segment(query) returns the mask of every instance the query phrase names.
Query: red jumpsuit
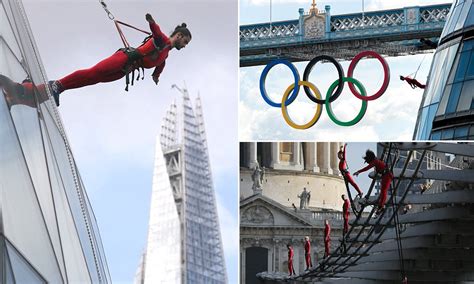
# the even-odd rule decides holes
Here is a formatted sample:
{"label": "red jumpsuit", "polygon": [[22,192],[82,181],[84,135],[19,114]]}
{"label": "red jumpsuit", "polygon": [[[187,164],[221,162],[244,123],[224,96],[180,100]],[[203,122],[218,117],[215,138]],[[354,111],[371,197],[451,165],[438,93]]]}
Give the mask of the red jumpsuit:
{"label": "red jumpsuit", "polygon": [[339,169],[345,181],[349,183],[355,188],[359,195],[362,195],[362,192],[358,186],[353,179],[353,178],[347,168],[346,157],[345,152],[346,154],[346,146],[345,144],[342,152],[343,158],[341,159],[340,157],[339,165]]}
{"label": "red jumpsuit", "polygon": [[350,214],[349,210],[350,206],[350,203],[348,199],[346,199],[344,200],[343,209],[343,216],[344,220],[343,235],[344,235],[348,232],[349,226],[349,218]]}
{"label": "red jumpsuit", "polygon": [[308,268],[312,267],[311,256],[311,245],[309,240],[306,240],[304,246],[305,253],[306,269],[310,269]]}
{"label": "red jumpsuit", "polygon": [[290,247],[288,251],[288,268],[289,274],[290,276],[295,274],[294,267],[293,268],[293,263],[294,251],[292,247]]}
{"label": "red jumpsuit", "polygon": [[[62,79],[58,80],[62,87],[62,91],[70,89],[78,88],[103,82],[108,82],[117,80],[125,76],[128,71],[130,62],[127,54],[123,51],[119,50],[111,56],[103,60],[91,68],[76,71]],[[136,67],[151,68],[155,67],[152,77],[159,77],[164,68],[166,59],[168,55],[171,45],[169,38],[161,32],[159,26],[155,23],[150,23],[150,28],[152,32],[152,37],[136,49],[142,57],[137,63]]]}
{"label": "red jumpsuit", "polygon": [[324,257],[328,257],[329,255],[330,240],[330,236],[331,228],[329,224],[325,224],[324,237],[325,249],[325,253]]}
{"label": "red jumpsuit", "polygon": [[413,78],[400,76],[400,77],[401,80],[405,80],[413,89],[417,87],[421,89],[423,89],[427,86],[425,84],[421,84],[420,82]]}
{"label": "red jumpsuit", "polygon": [[357,171],[357,173],[360,173],[368,170],[374,167],[375,167],[377,173],[378,173],[382,174],[381,183],[381,190],[379,200],[379,209],[383,209],[384,208],[387,196],[388,190],[393,179],[393,174],[384,162],[378,159],[375,159],[371,162],[365,167]]}

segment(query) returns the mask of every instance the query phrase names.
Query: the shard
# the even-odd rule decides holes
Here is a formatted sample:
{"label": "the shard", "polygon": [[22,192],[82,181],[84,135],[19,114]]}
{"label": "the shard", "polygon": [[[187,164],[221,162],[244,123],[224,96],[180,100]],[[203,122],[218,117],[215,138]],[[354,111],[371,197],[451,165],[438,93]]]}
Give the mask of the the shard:
{"label": "the shard", "polygon": [[46,86],[47,78],[23,7],[20,0],[0,0],[0,283],[107,283],[111,282],[95,218],[73,156],[58,112]]}
{"label": "the shard", "polygon": [[147,245],[137,272],[135,283],[227,283],[224,259],[214,192],[200,98],[198,97],[193,105],[187,91],[174,86],[182,95],[179,100],[171,105],[163,120],[161,133],[157,141]]}

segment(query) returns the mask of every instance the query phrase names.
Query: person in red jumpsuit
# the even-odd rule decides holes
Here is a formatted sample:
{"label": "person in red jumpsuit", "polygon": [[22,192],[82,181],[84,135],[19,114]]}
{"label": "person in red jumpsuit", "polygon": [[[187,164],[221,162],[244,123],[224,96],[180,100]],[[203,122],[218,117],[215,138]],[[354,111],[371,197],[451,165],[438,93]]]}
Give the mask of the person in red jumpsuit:
{"label": "person in red jumpsuit", "polygon": [[146,14],[146,19],[153,35],[145,41],[142,45],[137,48],[120,49],[111,56],[103,60],[91,68],[76,71],[65,77],[55,81],[50,81],[50,85],[56,104],[59,105],[59,94],[66,90],[97,84],[97,83],[114,81],[126,76],[127,85],[125,90],[128,90],[129,76],[131,72],[132,79],[132,86],[135,75],[134,71],[146,68],[155,68],[152,75],[153,82],[158,85],[159,77],[165,66],[165,61],[168,56],[169,51],[174,48],[179,50],[185,47],[191,40],[191,34],[185,23],[178,25],[169,37],[162,32],[150,14]]}
{"label": "person in red jumpsuit", "polygon": [[330,236],[331,228],[328,220],[326,218],[325,223],[324,237],[325,251],[324,258],[328,257],[330,253]]}
{"label": "person in red jumpsuit", "polygon": [[38,85],[40,86],[35,86],[29,79],[25,79],[22,83],[15,82],[6,76],[0,74],[0,89],[3,90],[9,110],[12,106],[22,104],[36,109],[37,104],[36,99],[39,104],[49,99],[44,84]]}
{"label": "person in red jumpsuit", "polygon": [[347,144],[344,144],[346,145],[340,147],[340,149],[338,153],[339,163],[339,169],[346,183],[347,183],[351,184],[358,193],[358,197],[362,197],[362,192],[352,177],[348,169],[346,159],[346,148]]}
{"label": "person in red jumpsuit", "polygon": [[296,275],[294,270],[293,263],[294,251],[291,245],[289,244],[287,244],[288,254],[288,266],[289,276]]}
{"label": "person in red jumpsuit", "polygon": [[387,197],[388,190],[393,179],[393,175],[391,171],[388,167],[382,160],[378,159],[373,151],[367,149],[366,154],[363,158],[368,165],[365,167],[355,172],[354,175],[358,176],[359,173],[364,172],[374,167],[377,174],[381,174],[381,189],[379,198],[378,203],[378,208],[376,214],[378,215],[384,211],[385,205]]}
{"label": "person in red jumpsuit", "polygon": [[405,76],[400,76],[400,80],[405,81],[414,89],[417,87],[421,89],[425,89],[426,85],[421,83],[420,82],[413,78],[407,77],[409,76],[403,77]]}
{"label": "person in red jumpsuit", "polygon": [[346,237],[346,235],[349,229],[349,222],[350,210],[349,212],[350,206],[350,202],[346,197],[344,194],[341,197],[344,203],[343,204],[343,217],[344,221],[343,232],[343,237]]}
{"label": "person in red jumpsuit", "polygon": [[305,258],[306,263],[306,267],[305,271],[310,269],[312,267],[311,254],[311,244],[308,236],[305,236],[304,240],[305,240],[304,244]]}

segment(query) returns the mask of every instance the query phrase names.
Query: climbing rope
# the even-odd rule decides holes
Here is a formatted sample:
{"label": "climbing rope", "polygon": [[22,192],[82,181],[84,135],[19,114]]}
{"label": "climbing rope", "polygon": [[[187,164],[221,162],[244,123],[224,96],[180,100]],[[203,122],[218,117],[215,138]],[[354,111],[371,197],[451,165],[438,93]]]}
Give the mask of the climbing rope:
{"label": "climbing rope", "polygon": [[115,19],[115,17],[110,11],[107,6],[107,4],[103,1],[105,0],[99,0],[100,3],[107,14],[108,18],[113,21],[121,39],[126,49],[130,48],[130,45],[127,40],[120,26],[121,25],[128,27],[146,34],[147,36],[151,35],[151,33],[147,31],[145,31],[136,27],[121,21]]}
{"label": "climbing rope", "polygon": [[[395,218],[394,217],[395,223],[395,229],[399,259],[400,270],[401,276],[401,280],[405,279],[404,259],[403,254],[403,249],[401,239],[400,229],[399,216],[398,212],[399,210],[399,205],[395,204],[395,196],[396,192],[394,190],[395,183],[394,178],[391,183],[392,183],[390,187],[392,197],[391,200],[392,210],[394,210]],[[393,168],[396,163],[398,159],[397,157],[393,162],[389,153],[388,159],[389,163],[391,163],[393,170]],[[396,156],[399,156],[398,149],[397,152]]]}

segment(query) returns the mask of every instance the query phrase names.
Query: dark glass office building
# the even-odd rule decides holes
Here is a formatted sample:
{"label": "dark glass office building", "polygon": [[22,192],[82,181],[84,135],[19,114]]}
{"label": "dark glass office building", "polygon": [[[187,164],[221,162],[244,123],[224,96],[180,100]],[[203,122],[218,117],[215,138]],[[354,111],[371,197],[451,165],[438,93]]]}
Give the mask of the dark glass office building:
{"label": "dark glass office building", "polygon": [[429,75],[428,82],[419,111],[413,139],[420,140],[474,140],[474,14],[474,5],[473,0],[455,0],[451,8],[434,57]]}

